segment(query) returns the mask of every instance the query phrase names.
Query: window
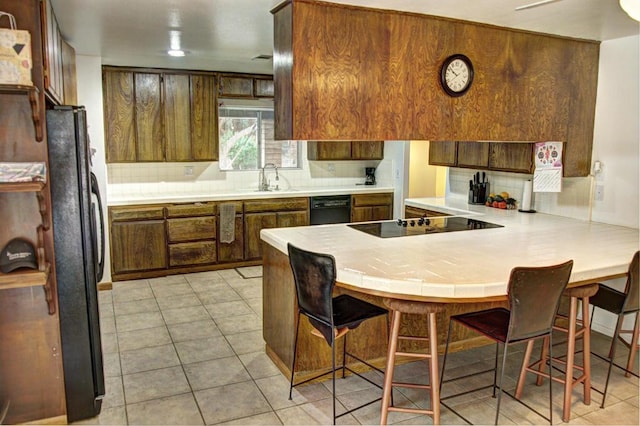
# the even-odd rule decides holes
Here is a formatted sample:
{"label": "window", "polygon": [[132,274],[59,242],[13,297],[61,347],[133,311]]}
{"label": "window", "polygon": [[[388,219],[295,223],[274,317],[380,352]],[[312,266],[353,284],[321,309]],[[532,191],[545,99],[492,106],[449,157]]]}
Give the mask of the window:
{"label": "window", "polygon": [[223,99],[219,107],[219,166],[221,170],[256,170],[271,162],[280,168],[297,168],[299,163],[299,145],[297,141],[274,141],[274,110],[271,102],[246,100]]}

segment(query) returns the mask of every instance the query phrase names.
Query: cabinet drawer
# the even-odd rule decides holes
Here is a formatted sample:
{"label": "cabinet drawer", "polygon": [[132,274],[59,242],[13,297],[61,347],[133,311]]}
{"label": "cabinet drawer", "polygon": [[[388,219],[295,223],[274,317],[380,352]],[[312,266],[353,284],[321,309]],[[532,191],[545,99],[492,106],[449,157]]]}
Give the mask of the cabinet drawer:
{"label": "cabinet drawer", "polygon": [[383,205],[392,204],[393,200],[393,194],[389,193],[382,193],[380,194],[358,194],[352,195],[352,204],[354,207],[367,206]]}
{"label": "cabinet drawer", "polygon": [[188,243],[172,244],[169,245],[169,266],[172,267],[187,265],[193,265],[215,263],[216,259],[216,242],[211,240],[209,241],[205,241]]}
{"label": "cabinet drawer", "polygon": [[216,214],[216,205],[213,203],[194,203],[190,204],[183,204],[168,206],[167,209],[167,218],[180,217],[207,216]]}
{"label": "cabinet drawer", "polygon": [[247,213],[269,212],[286,211],[307,210],[309,207],[309,200],[306,198],[293,198],[275,199],[253,200],[244,202],[244,212]]}
{"label": "cabinet drawer", "polygon": [[208,239],[215,239],[216,235],[216,219],[214,215],[210,217],[181,218],[167,219],[167,233],[169,242],[178,242]]}
{"label": "cabinet drawer", "polygon": [[164,206],[151,206],[147,207],[112,207],[109,209],[112,221],[146,220],[153,220],[164,219]]}

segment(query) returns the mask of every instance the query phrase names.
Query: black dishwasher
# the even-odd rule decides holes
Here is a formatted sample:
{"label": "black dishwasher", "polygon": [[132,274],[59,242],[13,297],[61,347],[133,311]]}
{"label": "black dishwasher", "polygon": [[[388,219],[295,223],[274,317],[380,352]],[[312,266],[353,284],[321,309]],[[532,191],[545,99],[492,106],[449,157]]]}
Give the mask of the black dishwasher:
{"label": "black dishwasher", "polygon": [[310,197],[310,225],[345,223],[350,223],[351,201],[351,195],[337,195],[335,196],[328,196]]}

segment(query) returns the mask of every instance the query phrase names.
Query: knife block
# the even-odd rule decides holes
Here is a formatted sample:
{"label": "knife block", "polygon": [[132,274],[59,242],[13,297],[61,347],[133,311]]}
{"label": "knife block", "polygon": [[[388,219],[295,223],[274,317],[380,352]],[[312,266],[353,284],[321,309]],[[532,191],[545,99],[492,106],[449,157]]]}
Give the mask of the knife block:
{"label": "knife block", "polygon": [[489,182],[485,182],[483,183],[473,184],[471,189],[469,190],[468,203],[469,204],[485,205],[486,200],[489,193]]}

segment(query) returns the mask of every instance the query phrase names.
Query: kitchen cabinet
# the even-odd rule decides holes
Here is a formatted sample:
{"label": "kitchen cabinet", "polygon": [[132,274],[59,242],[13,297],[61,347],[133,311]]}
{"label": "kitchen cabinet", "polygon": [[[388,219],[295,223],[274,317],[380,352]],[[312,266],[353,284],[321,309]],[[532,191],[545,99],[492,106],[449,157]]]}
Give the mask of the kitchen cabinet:
{"label": "kitchen cabinet", "polygon": [[218,113],[216,91],[216,76],[208,74],[190,74],[191,88],[190,120],[191,128],[191,158],[195,161],[218,161]]}
{"label": "kitchen cabinet", "polygon": [[436,211],[410,206],[405,206],[405,211],[404,218],[415,218],[428,217],[451,216],[448,214]]}
{"label": "kitchen cabinet", "polygon": [[42,15],[41,15],[43,32],[44,60],[44,87],[47,95],[55,104],[59,105],[65,103],[64,96],[64,78],[62,58],[63,54],[62,39],[55,14],[52,8],[51,0],[41,0]]}
{"label": "kitchen cabinet", "polygon": [[[218,253],[218,263],[240,262],[244,260],[244,226],[243,203],[242,201],[233,201],[235,204],[234,233],[234,240],[231,242],[222,242],[219,238],[217,247]],[[220,235],[220,222],[218,219],[218,235]]]}
{"label": "kitchen cabinet", "polygon": [[61,39],[62,55],[63,92],[64,104],[67,105],[78,105],[77,96],[77,84],[76,61],[75,49],[63,39]]}
{"label": "kitchen cabinet", "polygon": [[457,142],[453,141],[429,141],[429,164],[433,165],[448,166],[453,167],[457,165]]}
{"label": "kitchen cabinet", "polygon": [[308,160],[380,160],[384,158],[384,141],[308,141]]}
{"label": "kitchen cabinet", "polygon": [[192,265],[210,264],[216,262],[216,205],[212,203],[194,203],[190,204],[179,204],[166,207],[166,224],[169,259],[169,267],[178,267]]}
{"label": "kitchen cabinet", "polygon": [[135,108],[134,110],[135,136],[134,140],[135,146],[135,161],[141,162],[146,161],[162,161],[164,157],[163,148],[164,133],[161,98],[162,97],[161,78],[161,74],[151,73],[141,73],[135,72],[134,76],[133,99]]}
{"label": "kitchen cabinet", "polygon": [[191,131],[190,126],[191,122],[190,99],[190,77],[186,74],[173,74],[167,73],[163,75],[164,99],[164,111],[165,161],[186,161],[191,160]]}
{"label": "kitchen cabinet", "polygon": [[301,226],[305,226],[309,225],[309,199],[306,197],[302,198],[288,198],[276,199],[248,200],[244,202],[245,242],[245,260],[260,259],[262,255],[260,234],[260,230],[267,228]]}
{"label": "kitchen cabinet", "polygon": [[[584,69],[597,70],[599,58],[599,43],[430,16],[302,0],[288,0],[274,7],[274,68],[276,103],[276,139],[333,140],[525,141],[556,140],[565,142],[564,176],[588,176],[590,169],[597,82],[597,72],[584,73]],[[452,98],[441,89],[438,76],[441,64],[452,53],[466,54],[480,70],[471,88],[464,96]],[[563,69],[562,77],[556,72],[559,66]]]}
{"label": "kitchen cabinet", "polygon": [[429,164],[486,170],[500,171],[531,174],[534,170],[533,156],[534,152],[534,143],[459,142],[431,142],[429,150]]}
{"label": "kitchen cabinet", "polygon": [[111,266],[114,279],[120,274],[161,269],[167,268],[167,241],[165,233],[164,206],[132,207],[113,207],[109,208],[111,244]]}
{"label": "kitchen cabinet", "polygon": [[124,71],[103,72],[103,91],[106,159],[107,163],[135,162],[137,158],[136,149],[135,112],[134,79],[134,72]]}
{"label": "kitchen cabinet", "polygon": [[274,83],[272,78],[268,76],[245,74],[238,74],[224,73],[219,76],[218,94],[220,97],[237,98],[274,98]]}
{"label": "kitchen cabinet", "polygon": [[383,220],[387,220],[392,219],[393,211],[393,193],[378,193],[376,194],[356,194],[352,195],[351,214],[351,222],[359,222]]}

